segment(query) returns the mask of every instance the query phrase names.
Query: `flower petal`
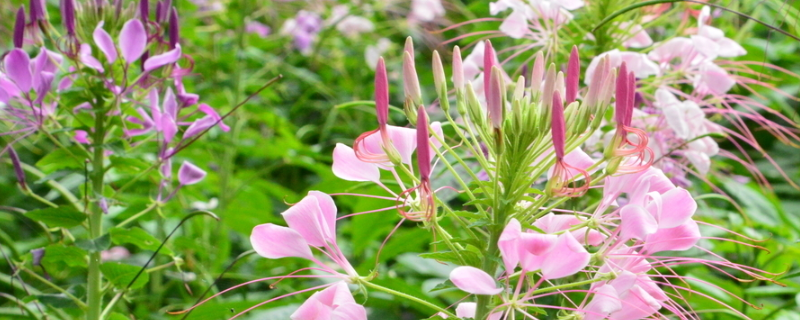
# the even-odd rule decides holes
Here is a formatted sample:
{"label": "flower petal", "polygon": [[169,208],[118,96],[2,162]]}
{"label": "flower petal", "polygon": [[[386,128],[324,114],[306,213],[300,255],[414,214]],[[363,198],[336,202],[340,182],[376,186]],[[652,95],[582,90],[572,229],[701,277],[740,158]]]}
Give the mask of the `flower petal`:
{"label": "flower petal", "polygon": [[123,58],[128,64],[131,64],[141,57],[147,44],[147,33],[142,23],[137,19],[131,19],[124,24],[119,36],[119,44]]}
{"label": "flower petal", "polygon": [[527,20],[522,10],[514,10],[511,15],[508,16],[499,27],[499,30],[504,33],[510,37],[515,39],[519,39],[525,36],[529,32]]}
{"label": "flower petal", "polygon": [[658,229],[658,224],[652,214],[644,208],[638,205],[625,205],[620,211],[621,223],[619,227],[621,240],[626,241],[630,239],[636,239],[643,240],[649,235],[655,233]]}
{"label": "flower petal", "polygon": [[96,28],[93,33],[93,38],[95,42],[98,47],[105,55],[109,64],[111,64],[115,62],[117,58],[117,51],[113,41],[111,37],[103,28],[104,21],[101,21]]}
{"label": "flower petal", "polygon": [[4,64],[6,69],[6,73],[9,79],[15,83],[18,89],[24,93],[27,93],[33,87],[32,78],[32,73],[30,67],[30,59],[27,53],[21,49],[17,48],[9,52],[4,59]]}
{"label": "flower petal", "polygon": [[250,238],[251,244],[256,252],[260,255],[266,258],[273,259],[288,257],[296,257],[308,259],[314,258],[308,245],[301,235],[293,229],[268,223],[256,226],[253,230]]}
{"label": "flower petal", "polygon": [[179,173],[178,178],[181,185],[191,185],[199,182],[205,178],[206,172],[188,161],[184,161],[179,169]]}
{"label": "flower petal", "polygon": [[[673,228],[682,225],[686,220],[691,218],[697,209],[697,204],[696,202],[688,191],[682,188],[676,188],[661,195],[663,205],[660,216],[659,214],[658,228]],[[651,205],[648,205],[648,209],[652,212]]]}
{"label": "flower petal", "polygon": [[521,237],[521,225],[517,219],[512,218],[502,232],[498,241],[498,247],[501,253],[507,275],[513,273],[519,261],[519,241]]}
{"label": "flower petal", "polygon": [[571,233],[563,233],[559,238],[544,260],[541,270],[543,278],[548,279],[556,279],[572,275],[578,272],[588,264],[591,256],[579,242],[573,237]]}
{"label": "flower petal", "polygon": [[592,299],[584,309],[586,314],[583,320],[596,320],[605,319],[608,314],[618,311],[622,308],[622,304],[615,288],[609,284],[605,284],[593,290],[594,292]]}
{"label": "flower petal", "polygon": [[150,71],[161,67],[165,65],[174,63],[179,60],[182,54],[180,45],[176,44],[176,47],[173,49],[164,53],[150,57],[145,61],[144,66],[144,71]]}
{"label": "flower petal", "polygon": [[332,170],[335,176],[348,181],[368,181],[379,182],[380,178],[380,172],[378,167],[371,163],[364,162],[357,158],[353,149],[338,142],[333,152],[333,161]]}
{"label": "flower petal", "polygon": [[336,207],[329,195],[316,191],[311,191],[307,196],[287,210],[282,213],[282,215],[290,227],[302,235],[305,240],[312,246],[321,247],[325,246],[327,242],[335,243],[335,233]]}
{"label": "flower petal", "polygon": [[663,251],[681,251],[686,250],[694,246],[701,236],[697,223],[693,219],[688,219],[681,225],[673,228],[659,229],[656,233],[649,235],[645,241],[644,250],[650,254]]}
{"label": "flower petal", "polygon": [[450,274],[450,279],[454,285],[463,291],[474,294],[485,295],[494,295],[503,291],[503,289],[496,286],[495,279],[484,271],[474,267],[466,266],[461,266],[452,270]]}

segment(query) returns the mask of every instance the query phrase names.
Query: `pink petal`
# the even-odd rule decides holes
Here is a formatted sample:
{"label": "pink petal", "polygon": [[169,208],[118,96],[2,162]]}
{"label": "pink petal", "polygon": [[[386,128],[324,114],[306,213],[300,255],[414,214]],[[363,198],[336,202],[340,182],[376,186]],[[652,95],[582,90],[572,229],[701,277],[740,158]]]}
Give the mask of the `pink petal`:
{"label": "pink petal", "polygon": [[533,223],[533,225],[539,228],[543,231],[547,233],[553,233],[564,230],[569,229],[573,225],[582,223],[582,221],[573,215],[566,214],[562,214],[556,215],[551,212],[540,218]]}
{"label": "pink petal", "polygon": [[124,24],[119,36],[119,44],[123,58],[128,64],[131,64],[141,57],[147,44],[147,34],[142,23],[137,19],[131,19]]}
{"label": "pink petal", "polygon": [[645,241],[644,250],[650,254],[663,251],[681,251],[686,250],[694,246],[701,236],[697,223],[693,219],[688,219],[681,225],[673,228],[663,229],[659,229],[656,233],[649,235]]}
{"label": "pink petal", "polygon": [[657,300],[656,300],[646,292],[637,286],[634,286],[623,300],[622,304],[624,307],[610,315],[608,319],[641,319],[646,318],[652,315],[662,307]]}
{"label": "pink petal", "polygon": [[344,281],[340,281],[335,283],[331,286],[321,291],[314,294],[313,297],[324,305],[329,306],[335,308],[342,305],[355,303],[355,299],[354,299],[350,290],[347,285]]}
{"label": "pink petal", "polygon": [[217,121],[213,117],[209,116],[205,116],[205,117],[195,120],[186,130],[183,135],[183,139],[187,139],[199,134],[209,128],[213,126]]}
{"label": "pink petal", "polygon": [[165,65],[174,63],[179,60],[182,54],[180,45],[176,44],[176,47],[173,49],[164,53],[150,57],[145,61],[144,66],[144,71],[150,71],[161,67]]}
{"label": "pink petal", "polygon": [[558,236],[550,234],[528,233],[522,233],[519,243],[520,245],[520,250],[525,250],[528,254],[532,254],[537,256],[542,255],[548,252],[557,243]]}
{"label": "pink petal", "polygon": [[[659,228],[673,228],[681,225],[693,216],[697,208],[697,204],[696,202],[688,191],[682,188],[675,188],[665,193],[661,196],[663,205],[660,212],[658,224]],[[649,205],[647,210],[653,211]]]}
{"label": "pink petal", "polygon": [[473,302],[463,302],[458,304],[455,311],[456,311],[456,315],[460,318],[474,318],[475,316],[476,311],[477,307],[477,303]]}
{"label": "pink petal", "polygon": [[172,116],[166,115],[161,116],[161,123],[156,125],[163,134],[164,138],[164,142],[168,144],[172,141],[177,133],[178,127],[177,129],[177,124]]}
{"label": "pink petal", "polygon": [[527,20],[522,10],[514,10],[511,15],[508,16],[499,27],[499,30],[504,33],[510,37],[515,39],[519,39],[525,36],[529,32]]}
{"label": "pink petal", "polygon": [[484,271],[474,267],[466,266],[461,266],[452,270],[450,274],[450,279],[454,285],[463,291],[474,294],[485,295],[494,295],[503,291],[503,289],[496,286],[495,279]]}
{"label": "pink petal", "polygon": [[79,55],[81,62],[87,66],[100,72],[104,72],[104,69],[102,65],[97,59],[92,56],[92,52],[90,44],[83,43],[80,47]]}
{"label": "pink petal", "polygon": [[175,94],[171,88],[168,88],[165,94],[163,105],[163,110],[165,115],[170,116],[174,119],[177,119],[178,109],[178,105]]}
{"label": "pink petal", "polygon": [[30,67],[30,59],[27,53],[21,49],[17,48],[9,52],[4,59],[5,70],[8,78],[14,82],[19,90],[25,93],[29,92],[33,86],[32,79],[32,75]]}
{"label": "pink petal", "polygon": [[617,311],[622,308],[622,304],[616,290],[613,286],[606,284],[594,289],[594,293],[591,301],[584,309],[586,313],[584,320],[597,320],[604,319],[609,314]]}
{"label": "pink petal", "polygon": [[291,320],[326,320],[330,319],[333,308],[324,304],[317,299],[318,292],[317,292],[306,300],[290,317]]}
{"label": "pink petal", "polygon": [[83,144],[90,144],[90,143],[87,138],[88,137],[88,133],[84,130],[75,130],[74,134],[74,138],[76,142]]}
{"label": "pink petal", "polygon": [[509,274],[513,273],[519,261],[519,241],[521,237],[521,225],[517,219],[512,218],[502,232],[498,241],[498,247],[501,253],[506,272]]}
{"label": "pink petal", "polygon": [[367,316],[366,309],[362,305],[354,303],[350,303],[348,304],[343,304],[334,309],[333,313],[331,315],[330,320],[367,320]]}
{"label": "pink petal", "polygon": [[333,152],[333,161],[332,170],[335,176],[348,181],[372,181],[376,183],[380,181],[380,172],[378,167],[371,163],[364,162],[357,158],[353,149],[338,142]]}
{"label": "pink petal", "polygon": [[643,240],[649,235],[655,233],[658,229],[658,224],[655,219],[648,210],[638,205],[626,205],[620,210],[621,222],[619,227],[621,240],[626,241],[630,239],[636,239]]}
{"label": "pink petal", "polygon": [[388,125],[388,132],[394,146],[400,155],[402,162],[408,164],[412,164],[412,155],[417,147],[416,138],[416,130],[412,128],[407,128]]}
{"label": "pink petal", "polygon": [[[312,191],[300,201],[284,212],[282,214],[288,225],[302,235],[308,244],[318,247],[325,247],[327,242],[335,243],[335,229],[336,208],[329,196],[323,193],[316,191]],[[323,203],[319,203],[321,198]]]}
{"label": "pink petal", "polygon": [[546,279],[556,279],[572,275],[583,269],[588,263],[591,256],[579,242],[573,237],[571,233],[565,233],[558,237],[558,240],[546,256],[541,269],[542,276]]}
{"label": "pink petal", "polygon": [[96,28],[93,33],[93,38],[95,42],[98,47],[105,55],[109,64],[111,64],[115,62],[117,58],[117,51],[113,41],[111,37],[103,28],[104,21],[101,21]]}
{"label": "pink petal", "polygon": [[724,57],[735,57],[743,55],[748,52],[739,44],[735,41],[731,39],[727,38],[723,38],[716,41],[719,46],[719,56]]}
{"label": "pink petal", "polygon": [[188,161],[184,161],[179,169],[179,173],[178,177],[181,185],[191,185],[199,182],[205,178],[206,172]]}
{"label": "pink petal", "polygon": [[288,257],[296,257],[308,259],[313,259],[311,251],[303,237],[296,231],[289,228],[267,223],[256,226],[253,230],[250,238],[251,244],[256,252],[260,255],[266,258],[273,259]]}

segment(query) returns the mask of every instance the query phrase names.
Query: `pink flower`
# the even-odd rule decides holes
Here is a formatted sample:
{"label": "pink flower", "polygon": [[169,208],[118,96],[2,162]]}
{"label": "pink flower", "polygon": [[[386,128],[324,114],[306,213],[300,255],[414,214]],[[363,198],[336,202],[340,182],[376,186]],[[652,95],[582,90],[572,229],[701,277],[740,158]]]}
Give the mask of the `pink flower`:
{"label": "pink flower", "polygon": [[[269,223],[256,226],[253,230],[250,240],[253,247],[258,254],[266,258],[273,259],[292,257],[304,258],[315,262],[320,268],[319,270],[345,280],[359,276],[344,256],[336,242],[336,222],[337,208],[331,197],[324,193],[317,191],[310,191],[307,196],[287,210],[281,214],[287,222],[288,228]],[[344,270],[346,274],[340,273],[314,257],[311,250],[312,247],[323,252]]]}
{"label": "pink flower", "polygon": [[461,266],[452,270],[450,274],[450,279],[456,287],[468,293],[480,295],[494,295],[503,291],[503,288],[498,288],[493,277],[484,271],[474,267],[466,266]]}
{"label": "pink flower", "polygon": [[583,269],[589,263],[590,255],[570,232],[562,233],[560,236],[530,232],[522,232],[520,222],[515,219],[511,219],[501,235],[498,244],[508,275],[512,274],[518,264],[522,266],[522,270],[531,271],[539,270],[545,279],[557,279],[572,275]]}
{"label": "pink flower", "polygon": [[345,281],[339,281],[325,289],[315,293],[304,302],[295,312],[290,315],[290,320],[367,320],[366,309],[361,305],[356,303]]}
{"label": "pink flower", "polygon": [[429,22],[433,21],[437,18],[445,15],[445,10],[440,0],[412,0],[411,5],[411,12],[410,16],[415,18],[420,21],[425,22]]}

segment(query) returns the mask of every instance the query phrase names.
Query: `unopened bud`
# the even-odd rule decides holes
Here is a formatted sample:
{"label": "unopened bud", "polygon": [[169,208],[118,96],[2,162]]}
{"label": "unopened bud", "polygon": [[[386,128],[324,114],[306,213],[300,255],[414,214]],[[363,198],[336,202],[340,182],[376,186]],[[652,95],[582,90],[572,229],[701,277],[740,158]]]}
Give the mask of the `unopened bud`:
{"label": "unopened bud", "polygon": [[416,71],[414,67],[414,63],[412,55],[405,51],[404,55],[403,72],[405,99],[405,103],[404,107],[407,115],[412,124],[416,123],[416,108],[423,103],[422,102],[421,91]]}
{"label": "unopened bud", "polygon": [[489,94],[490,80],[492,69],[495,65],[495,52],[492,46],[491,41],[487,40],[485,41],[483,65],[484,69],[484,95]]}
{"label": "unopened bud", "polygon": [[171,10],[169,18],[169,35],[170,49],[174,49],[179,42],[180,37],[179,24],[177,9],[173,7]]}
{"label": "unopened bud", "polygon": [[8,148],[9,156],[11,159],[12,164],[14,168],[17,179],[20,186],[23,190],[27,190],[25,175],[24,171],[22,167],[22,164],[16,152],[13,147],[9,145]]}
{"label": "unopened bud", "polygon": [[493,128],[497,129],[501,128],[504,120],[505,98],[505,89],[501,73],[502,71],[496,66],[491,69],[489,89],[487,93],[487,109],[491,123]]}
{"label": "unopened bud", "polygon": [[544,64],[544,58],[543,54],[540,50],[535,56],[534,63],[530,80],[531,95],[534,96],[537,94],[542,87],[542,82],[544,75],[545,71]]}
{"label": "unopened bud", "polygon": [[14,28],[13,39],[13,43],[15,48],[22,48],[24,40],[25,22],[26,24],[25,15],[25,8],[23,4],[18,10],[16,15],[16,19]]}
{"label": "unopened bud", "polygon": [[453,53],[453,61],[452,65],[453,69],[453,81],[456,91],[463,91],[465,88],[463,64],[460,48],[455,45]]}
{"label": "unopened bud", "polygon": [[568,64],[566,82],[566,96],[565,103],[569,104],[576,100],[578,91],[580,72],[580,61],[577,46],[573,46],[570,56]]}
{"label": "unopened bud", "polygon": [[483,128],[485,124],[484,112],[477,95],[474,90],[471,82],[466,83],[466,108],[470,118],[472,121],[474,123],[480,127]]}
{"label": "unopened bud", "polygon": [[150,10],[149,12],[149,0],[140,0],[139,5],[139,16],[142,23],[145,26],[146,30],[149,23]]}
{"label": "unopened bud", "polygon": [[375,89],[375,100],[376,112],[380,130],[385,131],[388,122],[389,104],[389,92],[388,81],[384,59],[381,56],[378,61],[374,83]]}
{"label": "unopened bud", "polygon": [[32,24],[37,22],[46,20],[46,13],[43,0],[30,0],[29,4],[30,8],[29,16]]}
{"label": "unopened bud", "polygon": [[68,36],[75,37],[75,26],[76,22],[75,11],[75,5],[74,0],[62,0],[61,10],[62,14],[62,18],[64,22],[65,27]]}
{"label": "unopened bud", "polygon": [[433,57],[432,68],[435,86],[441,107],[444,112],[449,112],[449,101],[447,93],[448,89],[446,79],[446,77],[442,63],[441,58],[437,51],[433,51]]}
{"label": "unopened bud", "polygon": [[525,84],[526,80],[524,76],[519,76],[515,86],[514,97],[513,95],[514,100],[519,100],[523,99],[525,90]]}
{"label": "unopened bud", "polygon": [[565,155],[564,152],[566,136],[566,128],[564,116],[564,111],[560,93],[557,90],[552,96],[552,122],[551,126],[552,138],[557,161],[561,161]]}
{"label": "unopened bud", "polygon": [[431,171],[431,149],[429,141],[430,137],[428,126],[428,121],[424,106],[420,105],[417,113],[418,119],[416,127],[417,129],[416,133],[417,143],[417,158],[420,176],[421,180],[424,181],[429,180]]}

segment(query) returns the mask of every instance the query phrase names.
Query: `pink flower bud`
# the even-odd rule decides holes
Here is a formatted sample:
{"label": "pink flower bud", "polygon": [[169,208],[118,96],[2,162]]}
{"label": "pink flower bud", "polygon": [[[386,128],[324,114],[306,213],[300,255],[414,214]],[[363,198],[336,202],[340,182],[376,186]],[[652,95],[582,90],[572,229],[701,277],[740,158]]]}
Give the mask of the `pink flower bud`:
{"label": "pink flower bud", "polygon": [[536,55],[533,67],[530,81],[531,87],[531,95],[535,94],[541,89],[543,78],[545,73],[544,62],[544,58],[543,54],[540,50]]}
{"label": "pink flower bud", "polygon": [[198,167],[187,161],[184,161],[179,170],[178,179],[181,185],[191,185],[199,182],[205,178],[206,172]]}
{"label": "pink flower bud", "polygon": [[445,78],[446,78],[443,67],[441,58],[438,51],[434,50],[432,60],[432,68],[434,80],[435,87],[439,95],[443,91],[441,90],[446,90],[446,82]]}
{"label": "pink flower bud", "polygon": [[564,111],[560,93],[556,90],[552,97],[553,104],[552,107],[552,123],[551,128],[553,143],[557,161],[561,161],[564,157],[565,139],[565,126]]}
{"label": "pink flower bud", "polygon": [[424,181],[428,181],[430,177],[431,167],[431,156],[430,138],[427,115],[425,111],[424,106],[420,105],[418,111],[416,136],[417,140],[417,158],[421,180]]}
{"label": "pink flower bud", "polygon": [[417,74],[415,68],[413,55],[406,51],[404,54],[403,68],[404,90],[406,98],[417,103],[421,103],[421,91],[419,83]]}
{"label": "pink flower bud", "polygon": [[38,21],[46,20],[45,13],[45,9],[44,0],[30,0],[29,4],[30,8],[29,16],[32,24]]}
{"label": "pink flower bud", "polygon": [[21,162],[15,150],[9,144],[8,148],[9,156],[11,159],[12,164],[19,184],[23,190],[27,190],[25,175]]}
{"label": "pink flower bud", "polygon": [[22,48],[24,39],[24,32],[26,20],[25,19],[25,8],[23,4],[18,10],[16,15],[16,19],[14,29],[13,38],[14,48]]}
{"label": "pink flower bud", "polygon": [[619,74],[617,78],[616,85],[615,119],[618,126],[624,126],[626,117],[628,92],[627,93],[628,86],[627,88],[628,76],[627,67],[625,62],[623,62],[619,70]]}
{"label": "pink flower bud", "polygon": [[453,72],[453,82],[456,90],[464,90],[465,88],[463,64],[460,48],[456,45],[453,52],[453,60],[452,64]]}
{"label": "pink flower bud", "polygon": [[169,21],[169,38],[170,48],[175,49],[179,41],[180,37],[179,32],[179,24],[177,11],[174,7],[170,10]]}
{"label": "pink flower bud", "polygon": [[62,18],[67,32],[67,35],[71,37],[75,37],[75,25],[76,21],[75,14],[75,7],[74,0],[62,0],[61,10],[62,14]]}
{"label": "pink flower bud", "polygon": [[490,79],[492,71],[492,68],[495,64],[495,52],[490,41],[486,40],[485,42],[484,51],[483,68],[484,66],[484,92],[488,95],[490,88]]}
{"label": "pink flower bud", "polygon": [[568,64],[567,74],[566,81],[566,104],[568,105],[576,100],[578,91],[580,72],[580,61],[577,46],[573,46],[570,56]]}
{"label": "pink flower bud", "polygon": [[374,83],[375,89],[375,100],[376,112],[380,130],[384,132],[388,122],[389,104],[389,92],[388,81],[384,59],[381,57],[378,61]]}
{"label": "pink flower bud", "polygon": [[501,73],[502,71],[497,67],[492,67],[489,79],[490,79],[487,95],[487,108],[492,125],[496,130],[502,127],[505,106],[503,96],[505,94],[504,89],[503,81]]}

